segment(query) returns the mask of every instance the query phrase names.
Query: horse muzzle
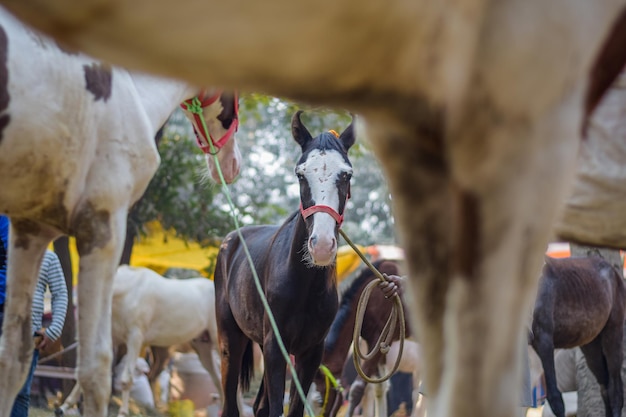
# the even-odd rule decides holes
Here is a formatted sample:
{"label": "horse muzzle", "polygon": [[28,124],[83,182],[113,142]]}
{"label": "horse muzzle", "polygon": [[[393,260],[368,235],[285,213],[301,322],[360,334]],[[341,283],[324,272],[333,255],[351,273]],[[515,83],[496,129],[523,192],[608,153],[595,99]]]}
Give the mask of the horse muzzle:
{"label": "horse muzzle", "polygon": [[337,239],[333,236],[324,236],[312,235],[308,241],[308,249],[314,264],[318,266],[327,266],[333,263],[335,260],[337,252]]}

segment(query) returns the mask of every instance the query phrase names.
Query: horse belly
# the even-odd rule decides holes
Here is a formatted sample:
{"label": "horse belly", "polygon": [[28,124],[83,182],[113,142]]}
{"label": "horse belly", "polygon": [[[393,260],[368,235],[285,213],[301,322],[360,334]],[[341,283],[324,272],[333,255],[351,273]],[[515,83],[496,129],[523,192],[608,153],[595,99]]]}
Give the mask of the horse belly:
{"label": "horse belly", "polygon": [[588,344],[597,337],[604,327],[610,314],[594,314],[594,312],[588,310],[586,311],[579,311],[574,314],[570,314],[566,317],[555,316],[554,329],[553,337],[555,348],[561,348],[565,349]]}

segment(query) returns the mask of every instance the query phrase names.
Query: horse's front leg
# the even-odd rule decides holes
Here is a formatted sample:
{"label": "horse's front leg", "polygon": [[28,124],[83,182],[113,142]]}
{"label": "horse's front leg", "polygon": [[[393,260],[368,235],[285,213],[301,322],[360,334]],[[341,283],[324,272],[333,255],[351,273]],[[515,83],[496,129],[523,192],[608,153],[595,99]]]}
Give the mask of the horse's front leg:
{"label": "horse's front leg", "polygon": [[62,405],[55,409],[55,416],[60,417],[64,416],[67,411],[78,403],[79,400],[82,393],[81,387],[79,381],[77,381],[69,395],[67,396]]}
{"label": "horse's front leg", "polygon": [[10,416],[15,397],[20,390],[24,382],[31,365],[34,346],[31,318],[31,312],[33,297],[41,263],[46,246],[53,237],[51,233],[41,233],[41,227],[30,222],[13,221],[11,225],[7,262],[7,273],[6,294],[4,310],[4,318],[0,340],[0,416]]}
{"label": "horse's front leg", "polygon": [[269,332],[266,336],[263,345],[263,355],[265,367],[263,384],[266,396],[265,400],[269,406],[269,409],[264,408],[263,400],[259,405],[259,409],[256,415],[258,417],[278,417],[284,414],[283,403],[285,391],[286,363],[273,332]]}
{"label": "horse's front leg", "polygon": [[111,391],[111,365],[113,353],[111,327],[112,288],[115,272],[121,255],[126,225],[127,210],[121,210],[112,213],[101,210],[95,215],[90,209],[77,216],[75,235],[78,251],[80,256],[79,269],[78,302],[78,358],[77,375],[84,393],[84,415],[92,417],[106,417]]}
{"label": "horse's front leg", "polygon": [[[306,398],[307,395],[316,373],[320,366],[323,353],[323,343],[322,343],[295,357],[295,365],[296,373]],[[290,404],[288,414],[289,417],[301,417],[304,412],[304,403],[296,389],[294,381],[292,381],[290,389]]]}

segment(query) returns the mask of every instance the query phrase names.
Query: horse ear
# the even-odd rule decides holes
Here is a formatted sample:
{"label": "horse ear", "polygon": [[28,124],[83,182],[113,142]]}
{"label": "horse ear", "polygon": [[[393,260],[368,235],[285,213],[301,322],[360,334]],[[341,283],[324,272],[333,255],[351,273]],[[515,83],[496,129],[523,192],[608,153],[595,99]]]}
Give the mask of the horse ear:
{"label": "horse ear", "polygon": [[312,137],[310,133],[307,129],[302,123],[300,116],[303,112],[302,110],[298,110],[292,118],[292,134],[296,142],[303,148],[304,148],[306,144],[312,140]]}
{"label": "horse ear", "polygon": [[346,151],[355,143],[354,126],[354,117],[352,121],[350,124],[342,133],[339,138],[339,139],[343,144]]}

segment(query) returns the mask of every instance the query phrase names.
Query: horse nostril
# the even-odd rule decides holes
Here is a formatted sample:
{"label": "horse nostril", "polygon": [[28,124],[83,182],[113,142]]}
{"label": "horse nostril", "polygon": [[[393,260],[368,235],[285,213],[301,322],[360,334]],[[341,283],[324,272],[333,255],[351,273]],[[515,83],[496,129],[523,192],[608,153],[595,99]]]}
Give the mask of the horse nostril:
{"label": "horse nostril", "polygon": [[317,243],[318,239],[319,238],[315,235],[313,236],[311,236],[309,240],[310,244],[311,247],[315,247]]}

